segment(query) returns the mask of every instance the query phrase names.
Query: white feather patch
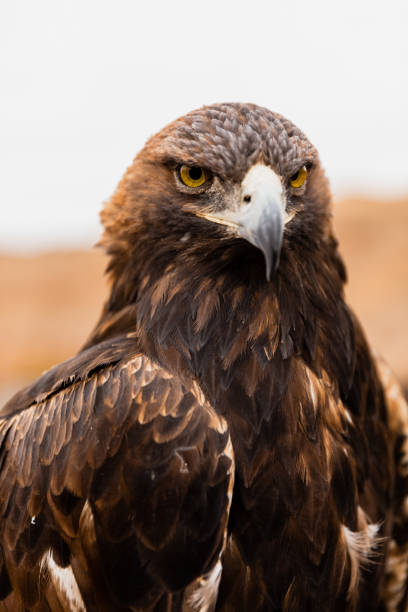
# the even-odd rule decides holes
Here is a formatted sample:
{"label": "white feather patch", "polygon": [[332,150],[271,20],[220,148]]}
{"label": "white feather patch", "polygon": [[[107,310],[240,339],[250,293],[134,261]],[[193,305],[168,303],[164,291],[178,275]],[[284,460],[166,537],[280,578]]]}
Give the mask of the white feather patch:
{"label": "white feather patch", "polygon": [[377,535],[380,528],[380,524],[370,524],[367,519],[367,516],[360,506],[358,508],[358,531],[353,531],[345,525],[342,525],[342,530],[350,560],[350,583],[348,591],[349,597],[352,597],[359,583],[361,568],[370,563],[376,554],[376,549],[383,539]]}
{"label": "white feather patch", "polygon": [[358,557],[360,562],[364,562],[369,558],[376,546],[376,538],[379,528],[379,524],[370,524],[365,530],[354,532],[344,525],[342,527],[348,549],[351,555]]}
{"label": "white feather patch", "polygon": [[47,571],[58,593],[61,593],[69,605],[69,612],[86,612],[86,608],[73,573],[71,567],[61,568],[54,560],[52,551],[50,548],[43,556],[41,563],[41,570]]}
{"label": "white feather patch", "polygon": [[195,612],[207,612],[213,609],[218,595],[218,589],[222,571],[222,567],[221,560],[218,561],[211,571],[209,572],[199,580],[198,586],[191,595],[189,599],[189,603],[194,611]]}

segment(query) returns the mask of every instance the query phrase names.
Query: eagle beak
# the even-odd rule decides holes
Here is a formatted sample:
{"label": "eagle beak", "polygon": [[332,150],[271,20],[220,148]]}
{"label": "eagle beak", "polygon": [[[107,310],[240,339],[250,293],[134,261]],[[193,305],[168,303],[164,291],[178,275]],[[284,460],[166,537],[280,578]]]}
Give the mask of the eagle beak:
{"label": "eagle beak", "polygon": [[261,250],[265,259],[267,281],[271,279],[271,273],[275,273],[278,268],[283,237],[284,217],[285,206],[283,200],[283,190],[281,181],[277,174],[269,167],[262,164],[256,164],[247,173],[242,183],[242,205],[236,216],[240,236]]}
{"label": "eagle beak", "polygon": [[217,215],[202,213],[198,214],[217,223],[231,227],[236,235],[246,240],[254,246],[261,250],[264,256],[266,267],[266,277],[268,281],[278,268],[283,237],[283,230],[285,222],[285,204],[282,184],[278,175],[268,166],[258,163],[248,171],[242,182],[241,189],[241,201],[239,209],[235,211],[226,211]]}

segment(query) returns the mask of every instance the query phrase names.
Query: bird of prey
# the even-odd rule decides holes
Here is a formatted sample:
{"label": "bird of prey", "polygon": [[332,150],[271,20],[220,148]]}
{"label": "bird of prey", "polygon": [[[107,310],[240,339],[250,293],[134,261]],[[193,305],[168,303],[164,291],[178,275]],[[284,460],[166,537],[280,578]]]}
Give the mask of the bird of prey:
{"label": "bird of prey", "polygon": [[67,611],[321,611],[400,611],[407,606],[408,528],[408,413],[404,399],[387,366],[373,357],[360,325],[344,298],[345,269],[332,230],[330,189],[315,148],[297,127],[280,115],[251,104],[228,103],[204,107],[178,119],[150,139],[127,171],[102,213],[104,232],[101,242],[109,257],[110,295],[85,346],[75,357],[53,368],[9,401],[0,413],[0,610]]}

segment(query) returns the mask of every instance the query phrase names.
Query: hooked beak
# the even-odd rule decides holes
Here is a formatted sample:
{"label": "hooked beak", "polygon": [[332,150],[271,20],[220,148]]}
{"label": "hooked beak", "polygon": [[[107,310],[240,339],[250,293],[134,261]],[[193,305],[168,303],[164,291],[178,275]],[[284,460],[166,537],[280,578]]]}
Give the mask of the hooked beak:
{"label": "hooked beak", "polygon": [[231,227],[236,235],[246,240],[254,246],[261,250],[264,256],[266,267],[266,277],[268,281],[278,268],[283,237],[283,231],[285,219],[285,208],[282,184],[277,174],[268,166],[258,163],[249,170],[242,182],[241,197],[241,205],[237,211],[228,211],[215,215],[200,212],[195,214],[214,222]]}

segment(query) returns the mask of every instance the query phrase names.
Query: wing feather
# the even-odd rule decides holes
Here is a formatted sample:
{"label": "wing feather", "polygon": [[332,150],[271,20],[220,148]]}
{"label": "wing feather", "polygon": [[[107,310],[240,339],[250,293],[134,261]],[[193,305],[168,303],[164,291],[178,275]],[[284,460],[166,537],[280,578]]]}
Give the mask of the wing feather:
{"label": "wing feather", "polygon": [[400,385],[389,367],[382,358],[378,358],[377,363],[382,382],[384,387],[390,436],[392,437],[394,444],[395,478],[394,495],[392,500],[394,516],[393,527],[389,544],[383,593],[384,601],[387,611],[392,612],[407,608],[408,600],[408,452],[408,405]]}
{"label": "wing feather", "polygon": [[[172,591],[183,589],[213,568],[224,545],[224,535],[230,502],[228,494],[233,476],[233,459],[226,424],[196,391],[136,351],[135,340],[127,335],[88,349],[72,360],[48,372],[31,387],[21,392],[0,411],[0,495],[1,527],[0,609],[6,609],[10,601],[41,610],[52,608],[56,600],[66,604],[58,576],[72,576],[83,600],[92,609],[117,609],[128,606],[151,607],[163,599],[170,601]],[[42,564],[50,578],[44,587]],[[66,567],[67,574],[59,574],[61,567]]]}

